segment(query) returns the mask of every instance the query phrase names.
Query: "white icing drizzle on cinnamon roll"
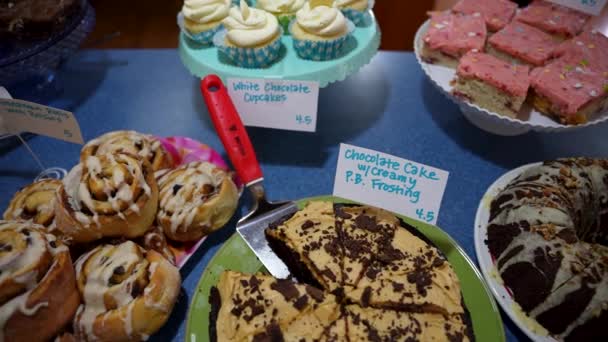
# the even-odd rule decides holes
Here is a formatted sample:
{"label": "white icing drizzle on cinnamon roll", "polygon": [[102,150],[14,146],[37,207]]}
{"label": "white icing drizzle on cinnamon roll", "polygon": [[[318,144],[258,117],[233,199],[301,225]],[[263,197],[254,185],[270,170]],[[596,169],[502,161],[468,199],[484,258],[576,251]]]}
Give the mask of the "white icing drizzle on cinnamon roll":
{"label": "white icing drizzle on cinnamon roll", "polygon": [[[133,295],[133,290],[142,276],[148,281],[155,271],[156,263],[149,264],[143,255],[144,251],[130,240],[116,246],[108,245],[99,247],[80,257],[76,263],[77,277],[84,282],[84,288],[81,289],[84,303],[80,306],[76,315],[75,330],[82,332],[86,340],[97,340],[94,331],[95,320],[100,316],[108,315],[111,310],[126,307],[126,314],[121,317],[123,321],[126,335],[133,337],[133,308],[138,294]],[[122,277],[127,272],[131,272],[117,283],[113,278],[118,275]],[[148,283],[142,291],[150,291]],[[108,300],[113,303],[108,306]]]}
{"label": "white icing drizzle on cinnamon roll", "polygon": [[[197,208],[202,205],[212,196],[217,193],[218,189],[228,174],[214,165],[209,163],[204,162],[202,163],[190,163],[164,175],[159,180],[160,197],[159,216],[170,216],[171,230],[175,233],[180,227],[191,225],[198,212]],[[203,194],[207,185],[211,187],[211,191],[207,194]]]}
{"label": "white icing drizzle on cinnamon roll", "polygon": [[[40,302],[31,307],[27,307],[27,301],[31,293],[57,265],[54,259],[50,259],[50,266],[45,260],[68,250],[64,244],[58,244],[55,235],[43,233],[45,227],[30,223],[11,221],[0,221],[0,234],[11,234],[8,230],[14,231],[13,235],[5,235],[10,241],[0,242],[0,268],[0,286],[11,280],[15,283],[23,285],[23,292],[5,302],[0,304],[0,341],[4,341],[4,328],[7,321],[17,311],[26,316],[32,316],[40,309],[48,306],[48,302]],[[14,243],[24,243],[18,251]],[[21,238],[23,242],[15,241],[14,238]],[[44,276],[39,272],[38,268],[44,272]]]}
{"label": "white icing drizzle on cinnamon roll", "polygon": [[[75,167],[64,181],[64,185],[69,198],[70,205],[74,211],[74,218],[87,227],[93,224],[100,227],[99,215],[114,214],[126,221],[125,211],[131,211],[139,215],[140,209],[136,203],[141,190],[144,195],[149,197],[151,193],[150,185],[146,181],[141,165],[141,161],[132,156],[120,153],[115,155],[108,154],[99,156],[90,156],[86,158],[85,162]],[[96,185],[102,184],[102,194],[95,195],[91,184]],[[83,209],[89,211],[91,215],[84,214]],[[110,171],[111,175],[103,174]]]}
{"label": "white icing drizzle on cinnamon roll", "polygon": [[171,157],[158,139],[150,135],[144,134],[134,131],[113,131],[105,134],[88,142],[83,148],[81,154],[81,160],[85,159],[89,156],[94,155],[113,154],[119,152],[126,152],[140,157],[147,160],[151,164],[155,171],[173,166],[173,162]]}

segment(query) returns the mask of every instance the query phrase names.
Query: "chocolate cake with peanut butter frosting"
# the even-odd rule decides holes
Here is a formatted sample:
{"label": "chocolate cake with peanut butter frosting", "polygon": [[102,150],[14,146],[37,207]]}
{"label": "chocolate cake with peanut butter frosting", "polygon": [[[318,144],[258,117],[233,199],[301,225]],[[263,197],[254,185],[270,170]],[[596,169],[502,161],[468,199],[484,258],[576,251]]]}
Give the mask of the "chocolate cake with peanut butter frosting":
{"label": "chocolate cake with peanut butter frosting", "polygon": [[212,311],[210,319],[212,341],[413,341],[423,340],[444,341],[474,341],[470,318],[461,296],[459,280],[445,256],[422,235],[389,212],[369,206],[345,205],[322,201],[311,201],[301,210],[269,226],[266,231],[267,238],[275,253],[285,262],[298,283],[293,280],[277,280],[270,276],[241,274],[233,271],[224,272],[211,296]]}

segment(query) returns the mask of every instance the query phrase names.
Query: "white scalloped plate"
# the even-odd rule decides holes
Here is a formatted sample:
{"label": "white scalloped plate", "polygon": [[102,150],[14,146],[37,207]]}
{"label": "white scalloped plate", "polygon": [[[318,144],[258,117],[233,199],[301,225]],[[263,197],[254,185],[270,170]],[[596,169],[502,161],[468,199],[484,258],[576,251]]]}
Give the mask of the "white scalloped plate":
{"label": "white scalloped plate", "polygon": [[601,113],[594,119],[583,125],[563,125],[553,120],[533,109],[524,107],[525,116],[529,116],[528,120],[513,119],[485,109],[456,97],[451,94],[452,87],[449,82],[454,79],[455,74],[455,70],[447,67],[425,63],[421,60],[420,53],[423,45],[423,36],[426,32],[431,20],[428,20],[421,25],[416,34],[414,43],[415,54],[418,62],[425,73],[436,87],[446,96],[460,107],[461,111],[466,118],[478,127],[491,133],[502,135],[517,135],[525,133],[529,131],[548,132],[559,132],[575,130],[599,124],[608,120],[608,112]]}
{"label": "white scalloped plate", "polygon": [[548,335],[546,331],[534,320],[525,315],[519,305],[513,299],[510,293],[504,285],[496,268],[495,263],[485,242],[487,235],[487,226],[490,215],[490,205],[492,201],[498,194],[503,189],[514,179],[529,168],[540,165],[540,163],[534,163],[519,167],[506,173],[495,181],[488,189],[481,200],[476,214],[474,226],[474,242],[479,265],[486,282],[497,301],[502,308],[516,325],[531,339],[536,342],[555,342],[556,340]]}

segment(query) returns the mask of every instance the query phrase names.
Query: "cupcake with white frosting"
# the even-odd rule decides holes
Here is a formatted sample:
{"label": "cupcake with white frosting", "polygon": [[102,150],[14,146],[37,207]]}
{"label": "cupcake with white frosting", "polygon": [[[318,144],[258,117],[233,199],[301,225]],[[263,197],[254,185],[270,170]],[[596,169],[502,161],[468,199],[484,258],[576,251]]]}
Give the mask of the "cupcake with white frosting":
{"label": "cupcake with white frosting", "polygon": [[223,21],[224,29],[220,30],[213,38],[214,45],[234,63],[239,67],[252,68],[263,68],[269,66],[278,59],[281,46],[281,42],[282,30],[279,25],[276,17],[272,14],[263,10],[249,7],[245,1],[241,0],[240,7],[231,7],[229,14]]}
{"label": "cupcake with white frosting", "polygon": [[279,21],[280,24],[284,30],[288,30],[289,24],[295,17],[296,12],[303,7],[307,0],[257,0],[256,5],[259,8],[271,13],[275,15]]}
{"label": "cupcake with white frosting", "polygon": [[364,24],[368,15],[367,11],[373,7],[374,0],[334,0],[334,6],[342,11],[346,17],[350,19],[354,23],[358,26]]}
{"label": "cupcake with white frosting", "polygon": [[203,44],[211,44],[214,34],[218,32],[222,26],[222,20],[228,16],[231,5],[231,0],[185,0],[180,18],[182,15],[184,20],[178,19],[180,26],[185,32],[188,37],[197,42]]}
{"label": "cupcake with white frosting", "polygon": [[[232,0],[232,4],[235,6],[239,6],[240,2],[240,0]],[[251,6],[252,4],[253,6],[253,0],[246,0],[247,4]]]}
{"label": "cupcake with white frosting", "polygon": [[354,29],[354,24],[343,15],[341,11],[334,7],[327,6],[321,1],[311,1],[303,6],[296,14],[296,18],[290,25],[290,32],[293,39],[294,49],[301,58],[311,60],[321,61],[335,59],[341,55],[346,41]]}

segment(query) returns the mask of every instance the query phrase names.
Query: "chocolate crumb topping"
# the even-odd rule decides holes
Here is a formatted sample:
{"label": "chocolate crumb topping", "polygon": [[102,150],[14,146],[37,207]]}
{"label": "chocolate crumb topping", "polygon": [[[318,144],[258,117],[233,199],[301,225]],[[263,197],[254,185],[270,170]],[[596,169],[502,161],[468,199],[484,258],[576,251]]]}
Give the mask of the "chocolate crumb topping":
{"label": "chocolate crumb topping", "polygon": [[368,287],[365,288],[361,296],[361,306],[364,307],[364,308],[369,306],[371,298],[372,292],[372,288],[368,286]]}
{"label": "chocolate crumb topping", "polygon": [[280,327],[277,322],[273,322],[267,326],[265,331],[261,333],[256,334],[253,338],[252,342],[283,342],[284,340]]}
{"label": "chocolate crumb topping", "polygon": [[302,229],[308,229],[314,226],[314,222],[310,220],[308,220],[304,222],[301,226]]}
{"label": "chocolate crumb topping", "polygon": [[426,288],[432,284],[432,276],[428,269],[419,269],[415,271],[408,274],[407,277],[408,282],[416,285],[417,292],[422,296],[426,296],[427,293]]}
{"label": "chocolate crumb topping", "polygon": [[400,283],[393,281],[392,283],[393,291],[398,292],[400,292],[404,290],[404,285],[401,283]]}
{"label": "chocolate crumb topping", "polygon": [[298,290],[292,282],[288,280],[277,280],[276,282],[270,285],[271,289],[272,289],[280,293],[284,297],[286,301],[289,301],[297,297],[299,294]]}
{"label": "chocolate crumb topping", "polygon": [[308,296],[304,295],[303,295],[297,299],[293,305],[297,310],[301,311],[307,306],[308,302]]}
{"label": "chocolate crumb topping", "polygon": [[339,218],[345,219],[349,219],[352,218],[352,215],[344,211],[343,208],[339,207],[335,207],[335,216]]}
{"label": "chocolate crumb topping", "polygon": [[366,230],[372,232],[376,232],[380,231],[381,227],[381,226],[377,225],[375,218],[362,214],[355,218],[355,224],[357,228]]}
{"label": "chocolate crumb topping", "polygon": [[322,274],[323,275],[328,278],[332,281],[335,282],[337,278],[336,278],[335,274],[329,269],[327,268],[321,272]]}
{"label": "chocolate crumb topping", "polygon": [[308,295],[312,297],[315,301],[320,302],[321,302],[324,300],[325,296],[324,292],[318,289],[308,285],[306,285],[305,288]]}

